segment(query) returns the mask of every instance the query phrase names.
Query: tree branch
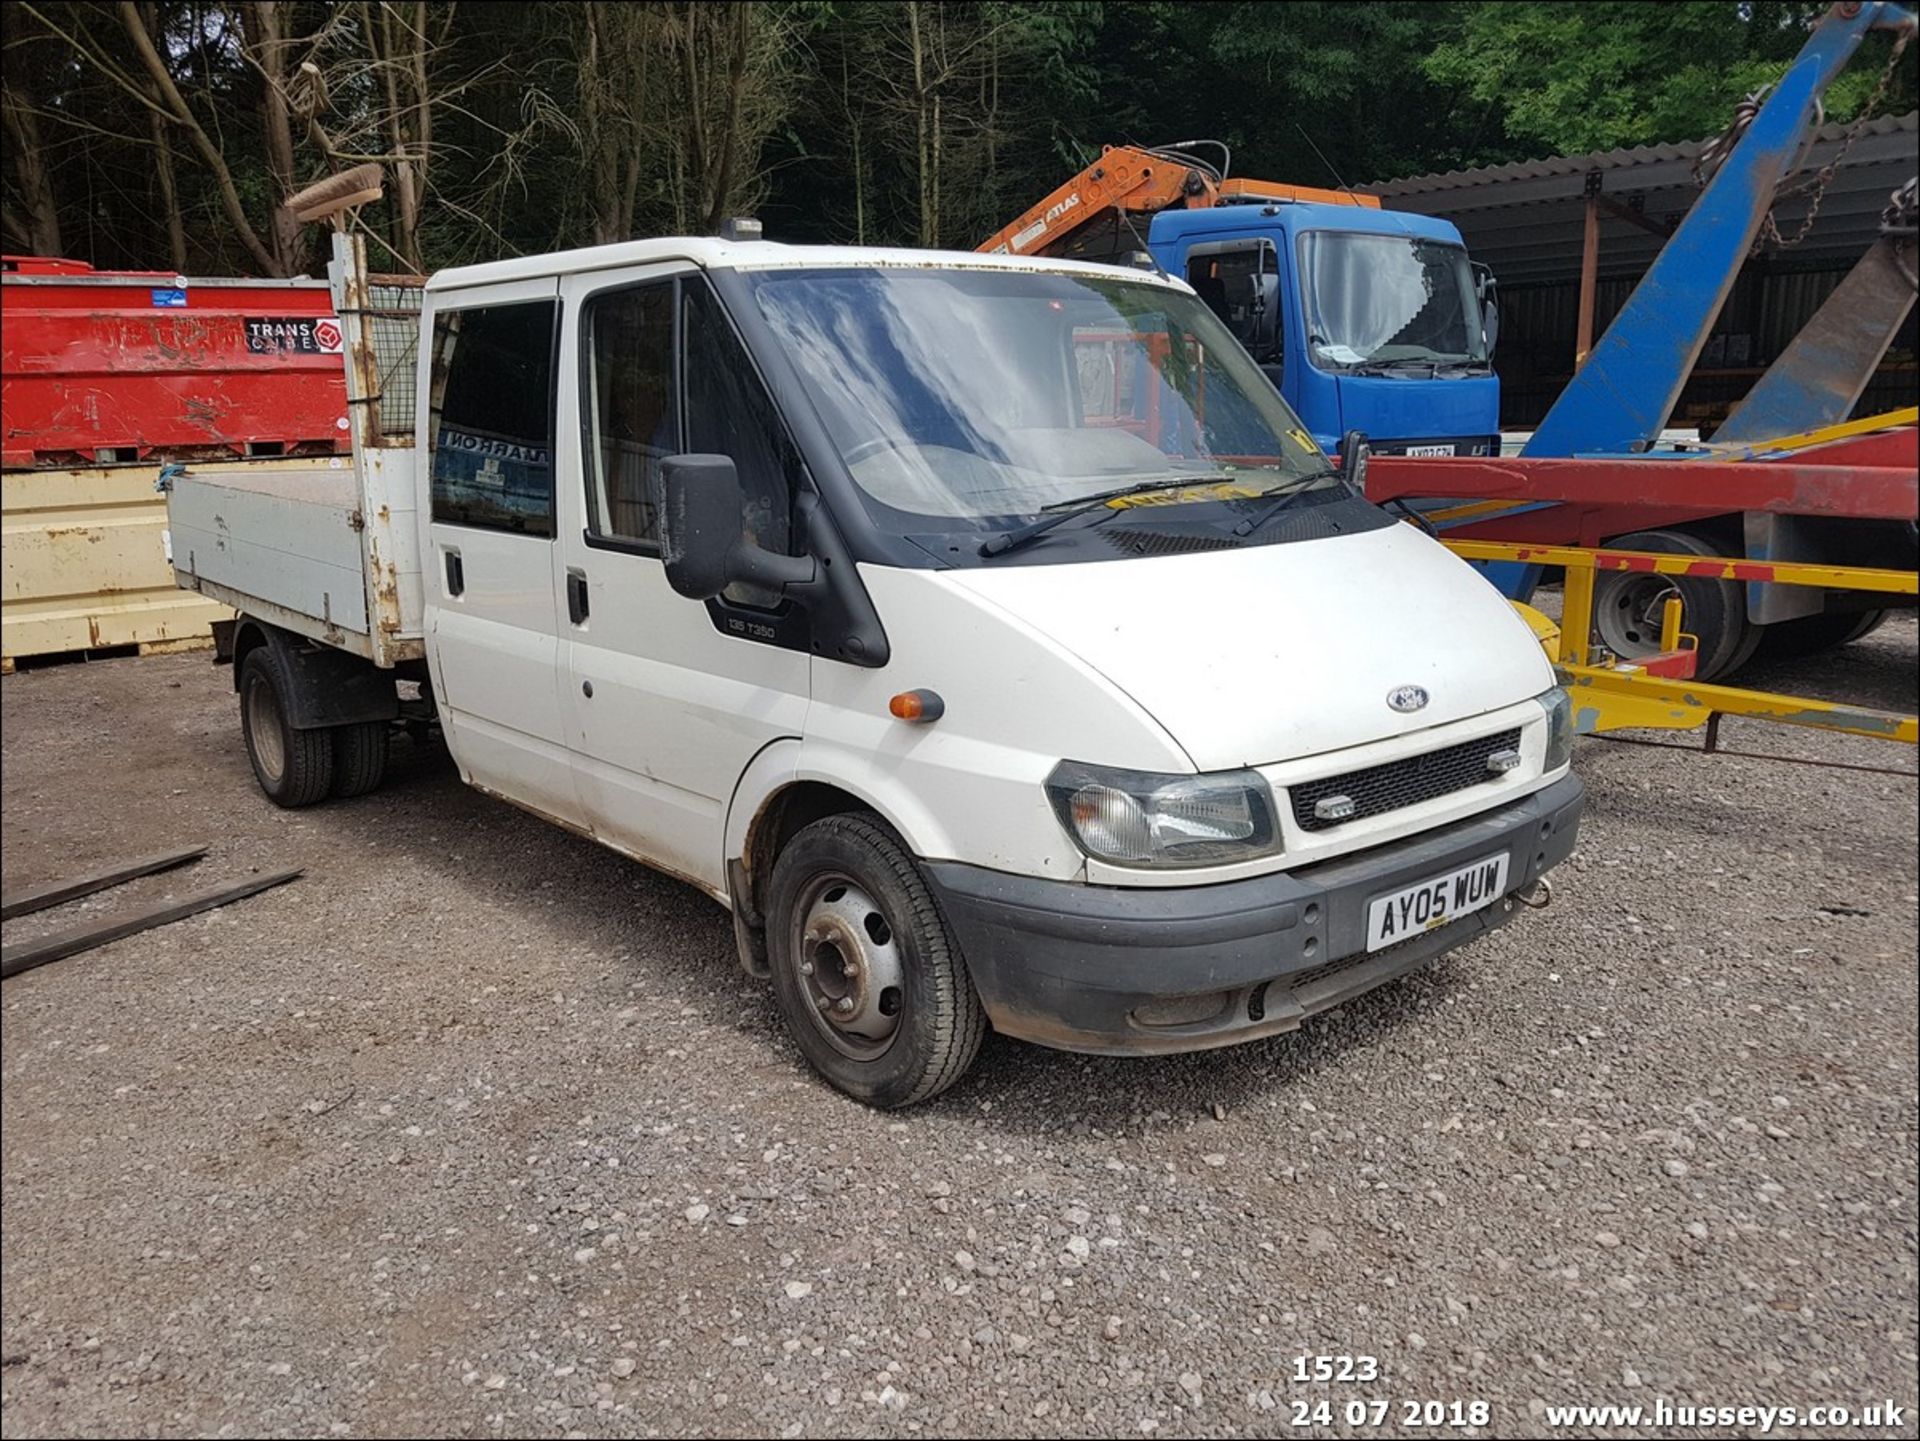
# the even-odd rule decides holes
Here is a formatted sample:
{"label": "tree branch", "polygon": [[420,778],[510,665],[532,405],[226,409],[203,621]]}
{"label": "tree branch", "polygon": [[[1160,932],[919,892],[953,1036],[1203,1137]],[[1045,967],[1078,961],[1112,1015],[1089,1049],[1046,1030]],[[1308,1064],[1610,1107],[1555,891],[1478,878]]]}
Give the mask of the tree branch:
{"label": "tree branch", "polygon": [[264,245],[247,216],[230,171],[219,150],[193,114],[156,51],[133,0],[120,0],[119,8],[123,22],[152,81],[179,123],[185,125],[197,151],[214,176],[224,209],[244,245],[269,275],[284,274],[274,254]]}

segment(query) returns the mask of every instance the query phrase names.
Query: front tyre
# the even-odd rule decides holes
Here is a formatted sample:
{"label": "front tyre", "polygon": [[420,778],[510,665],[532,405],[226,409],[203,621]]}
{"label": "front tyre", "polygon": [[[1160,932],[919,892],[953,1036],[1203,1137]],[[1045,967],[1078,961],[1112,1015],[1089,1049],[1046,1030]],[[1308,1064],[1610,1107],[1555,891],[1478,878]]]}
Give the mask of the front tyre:
{"label": "front tyre", "polygon": [[840,1090],[878,1108],[903,1108],[944,1091],[966,1073],[984,1038],[987,1020],[954,940],[916,863],[892,831],[871,816],[848,814],[828,817],[804,828],[790,840],[775,863],[766,910],[769,957],[777,1001],[793,1037],[811,1064]]}

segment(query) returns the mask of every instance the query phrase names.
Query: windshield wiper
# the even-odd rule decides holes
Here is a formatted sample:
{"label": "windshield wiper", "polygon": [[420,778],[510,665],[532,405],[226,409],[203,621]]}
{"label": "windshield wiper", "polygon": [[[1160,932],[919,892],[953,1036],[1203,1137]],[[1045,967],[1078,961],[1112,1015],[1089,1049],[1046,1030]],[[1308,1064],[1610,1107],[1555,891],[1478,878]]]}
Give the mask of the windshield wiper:
{"label": "windshield wiper", "polygon": [[1008,553],[1073,518],[1124,497],[1152,492],[1189,488],[1206,481],[1199,475],[1158,478],[1125,486],[1045,507],[1050,513],[1040,519],[992,537],[979,545],[978,552],[982,557],[992,557]]}
{"label": "windshield wiper", "polygon": [[1423,368],[1429,371],[1429,379],[1436,375],[1441,362],[1433,359],[1414,357],[1400,357],[1387,360],[1370,362],[1357,369],[1364,374],[1385,374],[1417,368]]}
{"label": "windshield wiper", "polygon": [[1238,537],[1250,535],[1274,517],[1291,507],[1302,496],[1317,488],[1312,482],[1330,477],[1340,478],[1341,471],[1329,467],[1303,475],[1297,484],[1279,493],[1261,513],[1241,521],[1233,529],[1232,534]]}

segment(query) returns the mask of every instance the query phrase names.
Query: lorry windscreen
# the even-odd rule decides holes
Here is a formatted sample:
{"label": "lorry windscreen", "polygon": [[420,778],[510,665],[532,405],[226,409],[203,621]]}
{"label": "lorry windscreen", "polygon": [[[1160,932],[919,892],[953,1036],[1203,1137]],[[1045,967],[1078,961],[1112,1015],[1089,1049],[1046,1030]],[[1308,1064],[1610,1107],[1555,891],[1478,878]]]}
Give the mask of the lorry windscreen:
{"label": "lorry windscreen", "polygon": [[1320,369],[1363,373],[1409,369],[1420,372],[1446,368],[1485,369],[1488,358],[1471,265],[1463,247],[1423,237],[1320,230],[1303,233],[1299,240],[1304,307],[1312,362]]}
{"label": "lorry windscreen", "polygon": [[1171,504],[1232,524],[1220,501],[1244,500],[1294,485],[1323,484],[1326,463],[1297,419],[1217,318],[1185,290],[1118,277],[990,269],[873,267],[854,269],[780,269],[749,273],[758,308],[798,373],[876,522],[913,532],[1000,531],[1046,511],[1131,485],[1151,489],[1155,508]]}

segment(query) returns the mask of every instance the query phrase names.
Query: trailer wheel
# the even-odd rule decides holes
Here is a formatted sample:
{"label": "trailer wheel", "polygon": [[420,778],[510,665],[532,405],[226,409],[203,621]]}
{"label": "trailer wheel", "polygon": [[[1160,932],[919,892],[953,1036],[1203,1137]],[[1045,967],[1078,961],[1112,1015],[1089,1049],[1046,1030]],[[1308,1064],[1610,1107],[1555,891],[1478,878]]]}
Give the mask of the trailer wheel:
{"label": "trailer wheel", "polygon": [[810,824],[790,840],[775,862],[766,910],[769,957],[777,1000],[792,1036],[810,1063],[838,1089],[877,1108],[903,1107],[934,1096],[959,1080],[973,1062],[986,1031],[986,1018],[954,939],[914,860],[891,830],[870,816],[842,813]]}
{"label": "trailer wheel", "polygon": [[[1762,629],[1747,623],[1741,582],[1687,578],[1640,572],[1613,572],[1596,575],[1594,591],[1594,619],[1602,643],[1613,653],[1630,660],[1658,653],[1665,599],[1678,593],[1683,603],[1683,629],[1699,638],[1696,677],[1706,682],[1731,673],[1749,659],[1762,636]],[[1713,546],[1690,532],[1675,530],[1636,532],[1606,541],[1607,548],[1705,556],[1717,554]]]}
{"label": "trailer wheel", "polygon": [[1760,654],[1764,657],[1781,659],[1800,658],[1843,646],[1866,636],[1884,621],[1888,613],[1884,608],[1859,612],[1812,615],[1775,623],[1765,627]]}
{"label": "trailer wheel", "polygon": [[390,722],[376,721],[349,724],[333,727],[333,774],[331,793],[336,798],[350,798],[371,792],[381,784],[388,761],[392,726]]}
{"label": "trailer wheel", "polygon": [[328,795],[334,771],[333,737],[327,729],[298,729],[289,724],[286,700],[288,685],[284,670],[272,646],[262,645],[247,654],[243,666],[240,687],[243,737],[256,780],[267,797],[284,808],[298,808],[313,804]]}

